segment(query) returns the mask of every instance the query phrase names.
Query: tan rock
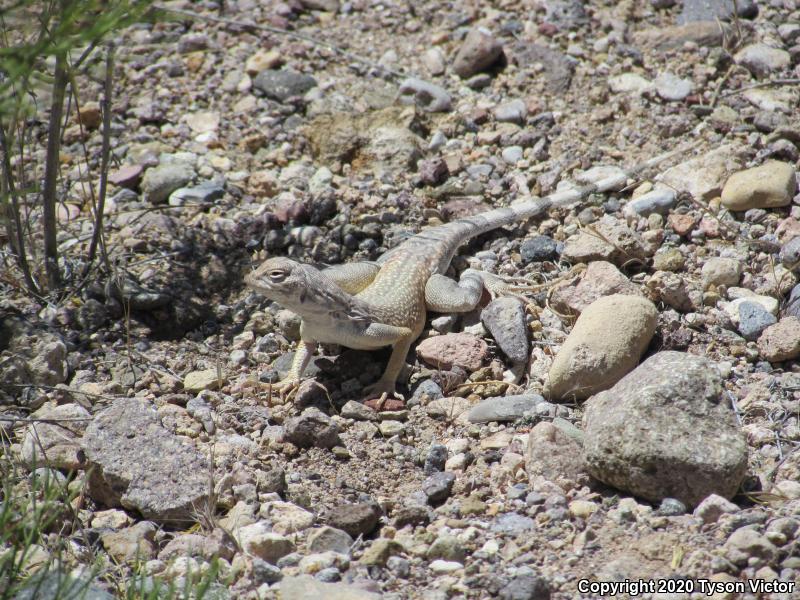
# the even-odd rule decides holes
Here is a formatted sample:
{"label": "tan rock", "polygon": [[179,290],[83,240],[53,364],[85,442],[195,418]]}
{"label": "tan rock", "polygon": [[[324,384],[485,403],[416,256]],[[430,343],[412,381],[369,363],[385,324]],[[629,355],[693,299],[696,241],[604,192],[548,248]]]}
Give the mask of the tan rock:
{"label": "tan rock", "polygon": [[207,369],[188,373],[184,379],[183,385],[186,392],[195,393],[205,390],[215,390],[220,388],[226,381],[224,374],[219,373],[217,369]]}
{"label": "tan rock", "polygon": [[555,399],[584,399],[598,392],[609,388],[635,367],[655,332],[658,313],[653,303],[646,299],[633,296],[613,295],[597,300],[584,310],[554,360],[549,372],[548,393]]}
{"label": "tan rock", "polygon": [[759,338],[757,344],[761,356],[766,360],[772,362],[778,362],[800,358],[800,320],[796,317],[785,317],[776,323],[766,328]]}
{"label": "tan rock", "polygon": [[797,191],[797,184],[794,167],[788,163],[771,160],[759,166],[734,173],[727,181],[722,191],[722,205],[732,211],[743,211],[753,208],[768,208],[786,206],[790,204],[794,195]]}

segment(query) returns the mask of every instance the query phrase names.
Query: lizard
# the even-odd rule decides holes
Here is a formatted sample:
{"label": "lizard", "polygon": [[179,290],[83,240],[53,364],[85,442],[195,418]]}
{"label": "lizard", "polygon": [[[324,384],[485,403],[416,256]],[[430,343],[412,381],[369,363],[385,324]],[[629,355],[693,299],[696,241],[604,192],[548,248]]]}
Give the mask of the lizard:
{"label": "lizard", "polygon": [[412,344],[423,331],[427,312],[453,313],[468,312],[477,306],[485,289],[493,295],[503,294],[509,288],[498,276],[472,269],[463,270],[457,282],[444,275],[459,247],[473,237],[512,223],[540,216],[553,207],[570,207],[584,200],[590,195],[619,189],[643,170],[664,161],[681,152],[676,150],[661,155],[595,183],[556,192],[541,198],[531,198],[475,215],[425,229],[385,253],[375,261],[346,263],[322,269],[279,256],[269,258],[245,277],[245,285],[301,317],[300,340],[288,375],[274,388],[282,394],[297,387],[318,343],[333,343],[356,349],[376,349],[392,345],[392,352],[384,373],[376,383],[364,389],[368,398],[378,397],[381,405],[389,395],[402,399],[395,389],[396,382]]}

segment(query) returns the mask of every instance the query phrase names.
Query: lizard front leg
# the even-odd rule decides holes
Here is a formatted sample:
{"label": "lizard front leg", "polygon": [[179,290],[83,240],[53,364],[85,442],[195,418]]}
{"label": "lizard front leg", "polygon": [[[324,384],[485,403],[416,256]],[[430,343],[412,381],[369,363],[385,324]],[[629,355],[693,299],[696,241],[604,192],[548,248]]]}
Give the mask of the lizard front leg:
{"label": "lizard front leg", "polygon": [[365,334],[379,342],[383,340],[384,345],[393,344],[392,353],[386,368],[379,381],[365,388],[366,399],[378,398],[380,407],[389,396],[403,399],[397,393],[395,388],[397,379],[402,368],[411,345],[416,337],[410,328],[376,323],[368,325]]}
{"label": "lizard front leg", "polygon": [[285,398],[297,389],[303,374],[313,356],[314,348],[316,344],[312,342],[308,342],[301,339],[298,343],[296,351],[289,371],[284,379],[271,387],[272,391],[277,391],[281,399]]}

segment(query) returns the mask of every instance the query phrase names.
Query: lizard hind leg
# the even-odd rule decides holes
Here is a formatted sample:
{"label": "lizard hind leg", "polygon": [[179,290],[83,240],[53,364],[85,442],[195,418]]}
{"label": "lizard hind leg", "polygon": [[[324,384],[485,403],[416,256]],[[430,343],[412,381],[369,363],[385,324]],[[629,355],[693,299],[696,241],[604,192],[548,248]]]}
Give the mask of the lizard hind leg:
{"label": "lizard hind leg", "polygon": [[485,288],[493,298],[500,296],[514,295],[514,289],[499,277],[490,273],[473,269],[466,269],[462,273],[458,282],[439,274],[432,274],[426,283],[425,294],[426,305],[429,310],[442,313],[459,313],[468,312],[476,308]]}

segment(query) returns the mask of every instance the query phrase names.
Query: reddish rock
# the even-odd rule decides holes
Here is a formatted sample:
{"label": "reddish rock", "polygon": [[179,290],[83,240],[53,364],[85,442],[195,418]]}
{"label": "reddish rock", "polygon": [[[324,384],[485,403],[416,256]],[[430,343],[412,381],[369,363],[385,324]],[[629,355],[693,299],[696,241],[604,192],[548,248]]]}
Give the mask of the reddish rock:
{"label": "reddish rock", "polygon": [[133,190],[137,188],[141,182],[143,171],[143,167],[140,165],[126,165],[109,174],[108,178],[109,182],[117,186]]}
{"label": "reddish rock", "polygon": [[479,28],[470,30],[453,63],[453,69],[463,80],[487,69],[499,59],[503,52],[502,44],[487,31]]}
{"label": "reddish rock", "polygon": [[686,236],[694,229],[698,221],[694,215],[688,214],[676,214],[674,213],[669,215],[668,219],[668,223],[675,233],[681,236]]}
{"label": "reddish rock", "polygon": [[390,398],[381,403],[379,398],[364,401],[366,406],[376,411],[381,412],[387,411],[390,412],[397,411],[405,409],[405,403],[401,400]]}
{"label": "reddish rock", "polygon": [[488,346],[483,340],[470,334],[462,333],[455,333],[426,339],[417,346],[417,355],[424,361],[434,367],[450,371],[455,366],[460,366],[470,373],[478,370],[482,365],[488,353]]}
{"label": "reddish rock", "polygon": [[777,323],[766,328],[758,340],[757,344],[761,357],[770,362],[778,362],[800,358],[800,320],[796,317],[784,317]]}

